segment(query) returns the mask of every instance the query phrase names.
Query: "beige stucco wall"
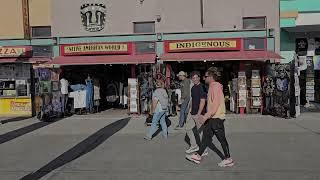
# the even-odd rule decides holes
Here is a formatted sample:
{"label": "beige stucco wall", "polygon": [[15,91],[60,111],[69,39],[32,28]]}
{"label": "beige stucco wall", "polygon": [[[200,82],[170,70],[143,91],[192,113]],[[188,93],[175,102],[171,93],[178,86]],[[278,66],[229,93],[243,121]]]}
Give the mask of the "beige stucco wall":
{"label": "beige stucco wall", "polygon": [[[243,29],[242,17],[256,17],[267,16],[267,28],[275,28],[276,44],[276,50],[279,51],[280,49],[280,29],[279,25],[280,23],[279,0],[222,0],[204,0],[204,12],[205,20],[204,18],[205,25],[205,29],[217,31],[233,30],[239,30]],[[236,28],[233,27],[236,26]]]}
{"label": "beige stucco wall", "polygon": [[[52,5],[53,19],[53,36],[65,37],[70,36],[93,36],[102,35],[125,34],[133,34],[133,22],[150,21],[156,21],[156,15],[161,15],[161,21],[156,23],[156,32],[186,32],[209,31],[229,31],[242,29],[242,17],[267,16],[267,28],[275,28],[276,38],[276,48],[278,51],[280,42],[279,33],[279,0],[203,0],[204,4],[204,28],[201,27],[200,1],[196,0],[144,0],[143,5],[137,0],[54,0]],[[84,3],[104,3],[107,7],[106,28],[99,32],[87,32],[82,25],[80,14],[80,6]]]}
{"label": "beige stucco wall", "polygon": [[22,14],[22,4],[21,0],[1,0],[0,11],[1,22],[0,31],[0,39],[23,39],[24,37],[23,23]]}
{"label": "beige stucco wall", "polygon": [[30,26],[51,26],[51,0],[29,0],[29,14]]}

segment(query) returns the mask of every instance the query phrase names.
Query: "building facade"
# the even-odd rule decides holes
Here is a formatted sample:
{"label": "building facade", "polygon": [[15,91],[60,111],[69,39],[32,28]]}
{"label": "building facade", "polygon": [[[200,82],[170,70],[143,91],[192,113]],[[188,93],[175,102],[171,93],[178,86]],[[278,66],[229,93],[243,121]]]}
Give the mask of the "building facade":
{"label": "building facade", "polygon": [[[46,61],[56,67],[61,67],[64,71],[69,73],[78,72],[82,67],[94,69],[101,74],[105,71],[101,65],[114,69],[129,72],[126,78],[136,76],[137,71],[137,65],[147,66],[151,64],[159,64],[168,72],[164,72],[166,80],[170,83],[170,78],[175,71],[186,69],[191,71],[189,63],[196,63],[190,66],[201,70],[215,62],[219,65],[237,69],[237,71],[246,71],[251,74],[245,67],[259,66],[260,74],[263,70],[258,62],[269,61],[274,62],[282,58],[276,53],[280,53],[280,4],[279,0],[240,0],[236,1],[230,0],[202,0],[198,1],[190,0],[136,0],[132,1],[116,0],[31,0],[17,1],[5,0],[8,5],[0,7],[1,16],[8,14],[12,15],[12,19],[4,22],[5,28],[0,30],[0,47],[26,47],[32,49],[32,55],[23,61],[30,63]],[[20,58],[7,58],[0,58],[2,64],[15,62]],[[125,67],[115,66],[117,64],[125,65]],[[16,9],[17,13],[8,9]]]}
{"label": "building facade", "polygon": [[281,61],[284,63],[288,63],[292,61],[297,53],[298,59],[300,85],[301,103],[303,105],[308,104],[313,101],[320,102],[320,76],[319,72],[320,68],[319,66],[320,44],[320,3],[316,0],[311,0],[307,1],[299,0],[294,0],[290,1],[281,1],[281,21],[281,56],[285,58]]}
{"label": "building facade", "polygon": [[[52,55],[52,41],[50,27],[51,25],[50,0],[3,0],[0,8],[1,24],[2,22],[0,33],[0,69],[0,116],[31,116],[32,114],[33,91],[33,74],[32,65],[51,60]],[[43,29],[47,29],[45,33],[42,32]]]}

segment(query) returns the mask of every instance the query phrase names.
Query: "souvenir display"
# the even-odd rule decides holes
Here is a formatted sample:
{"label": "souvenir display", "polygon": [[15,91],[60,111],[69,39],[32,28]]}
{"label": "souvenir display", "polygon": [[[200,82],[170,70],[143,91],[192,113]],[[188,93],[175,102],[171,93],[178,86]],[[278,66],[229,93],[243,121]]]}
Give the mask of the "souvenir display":
{"label": "souvenir display", "polygon": [[139,92],[138,91],[139,87],[138,84],[138,79],[134,78],[130,78],[128,79],[129,97],[129,112],[132,113],[137,113],[139,112],[139,108],[137,107],[141,106],[139,104],[139,100],[138,96]]}
{"label": "souvenir display", "polygon": [[261,103],[262,96],[261,95],[261,84],[260,71],[258,70],[252,70],[251,85],[251,104],[252,108],[260,108],[262,104]]}
{"label": "souvenir display", "polygon": [[289,78],[290,66],[286,64],[281,64],[276,66],[276,68],[275,95],[274,104],[273,111],[272,111],[275,116],[284,117],[289,117],[289,86],[290,80]]}
{"label": "souvenir display", "polygon": [[252,88],[257,87],[261,87],[261,82],[260,78],[256,78],[258,79],[251,79],[251,87],[254,87]]}
{"label": "souvenir display", "polygon": [[59,85],[59,81],[53,81],[52,84],[52,91],[59,91],[60,90]]}
{"label": "souvenir display", "polygon": [[253,97],[252,100],[252,105],[256,107],[258,107],[262,105],[261,98],[262,97]]}

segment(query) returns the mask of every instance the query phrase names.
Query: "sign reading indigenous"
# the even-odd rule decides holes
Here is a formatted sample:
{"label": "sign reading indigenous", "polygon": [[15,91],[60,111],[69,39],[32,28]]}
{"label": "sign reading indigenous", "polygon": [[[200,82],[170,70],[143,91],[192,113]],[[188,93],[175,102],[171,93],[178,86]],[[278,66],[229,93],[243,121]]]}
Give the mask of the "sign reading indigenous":
{"label": "sign reading indigenous", "polygon": [[200,40],[180,41],[169,41],[165,42],[165,44],[166,52],[170,52],[193,51],[208,51],[213,50],[217,51],[236,50],[240,50],[241,48],[241,39],[210,39],[206,40]]}
{"label": "sign reading indigenous", "polygon": [[31,47],[1,47],[0,45],[0,57],[25,57],[30,56],[31,51]]}
{"label": "sign reading indigenous", "polygon": [[130,54],[131,52],[132,47],[131,43],[97,43],[93,44],[80,44],[66,45],[62,45],[61,48],[61,55],[67,56],[70,55],[83,55],[102,54]]}

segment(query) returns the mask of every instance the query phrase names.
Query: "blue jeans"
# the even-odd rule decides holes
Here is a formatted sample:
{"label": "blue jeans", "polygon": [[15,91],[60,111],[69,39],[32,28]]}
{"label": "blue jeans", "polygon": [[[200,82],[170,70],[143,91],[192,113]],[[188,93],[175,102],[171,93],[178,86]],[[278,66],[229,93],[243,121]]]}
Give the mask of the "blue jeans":
{"label": "blue jeans", "polygon": [[154,113],[151,126],[149,130],[149,131],[146,136],[150,138],[152,138],[153,134],[158,130],[157,124],[158,126],[158,124],[160,120],[160,124],[162,129],[162,133],[165,139],[166,138],[168,137],[168,133],[166,121],[166,111],[158,111]]}
{"label": "blue jeans", "polygon": [[186,121],[189,109],[189,103],[190,99],[187,99],[183,101],[181,105],[180,112],[179,127],[183,127]]}

